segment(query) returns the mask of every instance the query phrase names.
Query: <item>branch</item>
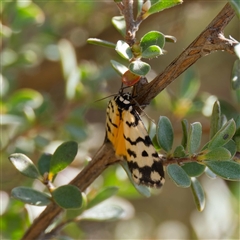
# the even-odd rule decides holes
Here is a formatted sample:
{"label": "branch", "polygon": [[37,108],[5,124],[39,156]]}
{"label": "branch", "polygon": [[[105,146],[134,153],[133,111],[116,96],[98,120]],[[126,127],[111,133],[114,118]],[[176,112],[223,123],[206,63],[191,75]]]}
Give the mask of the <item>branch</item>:
{"label": "branch", "polygon": [[[225,27],[231,20],[235,16],[234,11],[228,3],[217,16],[201,34],[190,44],[188,48],[167,67],[164,72],[157,76],[153,81],[139,89],[137,100],[141,105],[148,103],[159,93],[183,72],[200,58],[216,50],[222,50],[233,54],[233,48],[237,43],[236,41],[227,39],[224,36],[222,32]],[[104,143],[93,158],[91,162],[69,183],[76,186],[83,192],[109,165],[117,162],[113,149],[110,143]],[[22,239],[26,240],[39,238],[41,234],[43,235],[45,230],[52,222],[63,210],[53,203],[49,205],[33,223],[25,234]]]}
{"label": "branch", "polygon": [[151,82],[140,87],[136,86],[137,90],[137,94],[136,101],[142,106],[148,105],[154,97],[155,97],[172,82],[182,73],[185,71],[199,59],[213,52],[218,51],[225,51],[234,54],[234,46],[238,44],[238,42],[234,40],[225,38],[223,32],[224,29],[236,14],[228,2],[220,12],[212,21],[207,27],[191,44],[174,60],[169,65],[163,72],[154,78]]}
{"label": "branch", "polygon": [[[109,143],[105,143],[99,150],[87,166],[69,183],[78,187],[82,191],[84,191],[108,166],[118,161],[115,156],[113,149]],[[33,223],[30,227],[25,234],[22,239],[28,240],[31,239],[37,239],[43,235],[45,230],[51,223],[63,210],[54,203],[52,203],[46,207],[46,208],[40,215]]]}

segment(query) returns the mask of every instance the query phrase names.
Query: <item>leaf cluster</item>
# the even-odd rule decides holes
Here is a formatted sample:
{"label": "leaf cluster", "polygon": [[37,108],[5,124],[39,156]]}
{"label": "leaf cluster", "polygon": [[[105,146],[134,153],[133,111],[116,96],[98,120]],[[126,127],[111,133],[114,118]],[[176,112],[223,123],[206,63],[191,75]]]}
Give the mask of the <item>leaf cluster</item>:
{"label": "leaf cluster", "polygon": [[[38,206],[46,206],[53,202],[63,209],[67,210],[65,217],[60,225],[61,228],[74,221],[87,220],[101,221],[118,219],[121,215],[123,211],[120,206],[112,205],[106,205],[96,206],[117,193],[118,189],[117,187],[107,187],[98,191],[94,190],[91,191],[86,195],[79,190],[76,186],[70,184],[57,187],[54,186],[54,180],[59,172],[63,170],[72,163],[77,153],[78,147],[77,142],[72,141],[62,143],[53,154],[43,154],[38,161],[37,167],[25,154],[16,153],[9,156],[9,160],[20,173],[29,178],[36,179],[46,186],[48,192],[42,191],[42,192],[29,187],[21,186],[13,188],[11,193],[12,197],[21,201],[27,204]],[[58,226],[52,230],[52,235],[59,228]]]}
{"label": "leaf cluster", "polygon": [[[111,42],[100,39],[92,38],[88,38],[88,43],[111,48],[114,48],[119,55],[122,59],[128,62],[128,66],[114,60],[111,61],[112,66],[121,77],[122,75],[122,82],[127,86],[132,86],[137,83],[140,79],[140,77],[145,76],[151,70],[151,66],[147,63],[141,60],[143,58],[147,59],[151,59],[157,57],[164,54],[164,49],[165,42],[176,42],[176,38],[172,36],[165,35],[158,31],[148,31],[140,40],[134,39],[134,42],[128,43],[128,41],[118,40],[116,44]],[[163,10],[181,3],[181,0],[166,0],[160,1],[146,1],[143,5],[143,1],[138,1],[138,12],[136,18],[134,22],[135,24],[134,28],[137,29],[142,21],[144,20],[149,16],[157,12],[163,11]],[[124,16],[116,16],[112,18],[112,23],[115,28],[120,32],[122,36],[127,36],[126,20]]]}

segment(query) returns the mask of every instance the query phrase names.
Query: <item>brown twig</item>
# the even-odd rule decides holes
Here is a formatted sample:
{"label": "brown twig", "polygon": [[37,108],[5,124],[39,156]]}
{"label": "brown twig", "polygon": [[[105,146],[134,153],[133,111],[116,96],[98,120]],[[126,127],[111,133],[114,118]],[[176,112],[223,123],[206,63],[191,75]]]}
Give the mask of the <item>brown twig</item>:
{"label": "brown twig", "polygon": [[[233,54],[233,47],[238,43],[233,40],[230,40],[225,38],[222,31],[235,15],[233,10],[229,4],[226,4],[222,10],[203,32],[189,46],[182,54],[178,57],[159,75],[150,83],[145,85],[141,88],[137,98],[140,105],[149,103],[152,99],[189,67],[193,64],[200,58],[216,50],[222,50]],[[83,191],[110,165],[119,161],[115,158],[112,146],[108,143],[104,143],[92,160],[78,175],[77,177],[72,180],[70,184],[77,186],[82,191]],[[41,234],[43,235],[45,230],[51,223],[63,210],[53,203],[51,203],[33,223],[25,234],[22,239],[26,240],[39,238]]]}
{"label": "brown twig", "polygon": [[[98,151],[91,161],[70,183],[71,184],[76,186],[82,191],[84,191],[108,166],[118,161],[115,157],[113,150],[109,143],[105,143]],[[28,240],[31,239],[36,239],[41,238],[40,234],[44,234],[44,231],[49,225],[63,210],[55,204],[51,203],[40,215],[33,223],[25,234],[22,239]]]}
{"label": "brown twig", "polygon": [[172,61],[166,69],[148,84],[142,86],[138,92],[136,99],[140,105],[148,105],[151,101],[154,98],[173,81],[182,73],[187,69],[199,59],[213,52],[218,51],[225,51],[234,54],[234,47],[239,43],[232,39],[228,39],[224,37],[223,31],[224,29],[236,14],[228,2],[224,7],[200,35],[180,54],[176,59]]}

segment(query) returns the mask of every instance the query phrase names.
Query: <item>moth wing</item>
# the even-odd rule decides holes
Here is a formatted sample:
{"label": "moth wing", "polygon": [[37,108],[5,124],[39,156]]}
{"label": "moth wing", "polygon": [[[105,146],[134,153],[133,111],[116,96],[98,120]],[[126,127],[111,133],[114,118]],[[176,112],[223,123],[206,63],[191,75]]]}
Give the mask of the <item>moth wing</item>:
{"label": "moth wing", "polygon": [[116,139],[117,138],[120,121],[120,118],[117,104],[116,103],[114,100],[111,100],[108,105],[107,109],[106,128],[106,137],[114,146],[114,143]]}
{"label": "moth wing", "polygon": [[164,182],[164,173],[162,163],[154,147],[146,129],[140,116],[135,110],[130,111],[126,111],[124,119],[124,127],[123,131],[125,142],[127,155],[126,158],[127,161],[134,180],[137,184],[143,184],[148,186],[157,187],[161,187]]}

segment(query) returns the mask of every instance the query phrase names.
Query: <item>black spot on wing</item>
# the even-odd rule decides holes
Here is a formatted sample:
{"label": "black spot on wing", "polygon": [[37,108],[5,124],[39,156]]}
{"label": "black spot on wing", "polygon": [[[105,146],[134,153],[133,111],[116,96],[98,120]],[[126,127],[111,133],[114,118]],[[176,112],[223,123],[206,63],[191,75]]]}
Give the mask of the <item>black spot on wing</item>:
{"label": "black spot on wing", "polygon": [[136,145],[140,142],[143,142],[146,147],[147,145],[147,147],[151,145],[152,145],[152,143],[150,138],[147,134],[143,139],[142,137],[138,137],[135,141],[133,141],[128,137],[127,137],[124,135],[125,140],[127,141],[132,145]]}
{"label": "black spot on wing", "polygon": [[[164,180],[164,174],[163,167],[161,161],[154,161],[153,165],[151,167],[149,166],[139,167],[136,161],[128,161],[128,165],[130,170],[132,174],[135,178],[138,178],[140,184],[145,185],[152,187],[160,188],[163,184]],[[152,180],[151,175],[153,172],[157,172],[160,176],[159,179],[153,179]],[[140,173],[141,177],[134,175],[133,172],[136,168]]]}
{"label": "black spot on wing", "polygon": [[127,151],[130,157],[131,156],[135,158],[137,157],[136,153],[130,149],[127,149]]}
{"label": "black spot on wing", "polygon": [[144,157],[148,157],[148,153],[144,150],[143,152],[142,150],[142,156]]}
{"label": "black spot on wing", "polygon": [[157,152],[154,152],[152,155],[152,157],[157,158],[159,157]]}
{"label": "black spot on wing", "polygon": [[[113,123],[111,117],[109,116],[111,115],[107,113],[107,117],[110,123],[113,127],[118,128],[117,124]],[[110,129],[110,126],[109,127]]]}

